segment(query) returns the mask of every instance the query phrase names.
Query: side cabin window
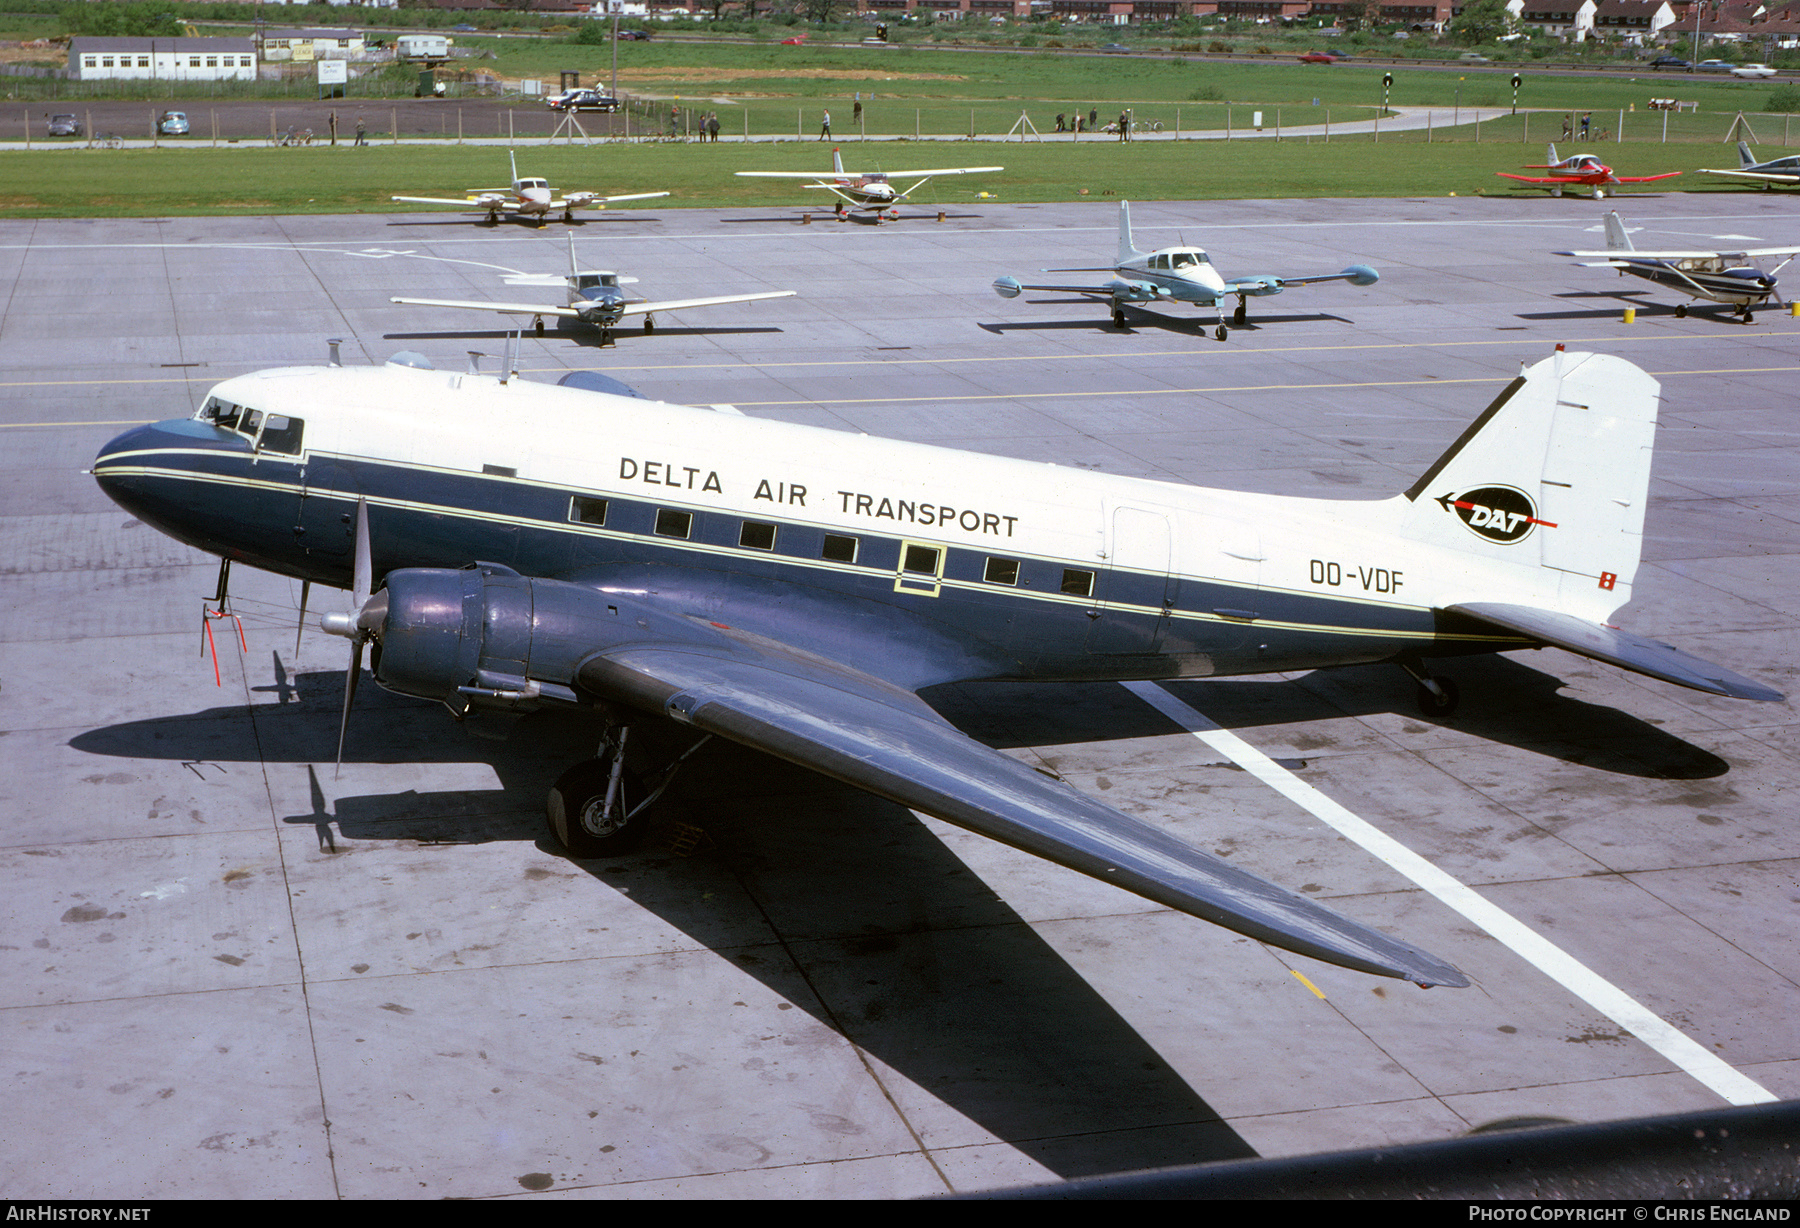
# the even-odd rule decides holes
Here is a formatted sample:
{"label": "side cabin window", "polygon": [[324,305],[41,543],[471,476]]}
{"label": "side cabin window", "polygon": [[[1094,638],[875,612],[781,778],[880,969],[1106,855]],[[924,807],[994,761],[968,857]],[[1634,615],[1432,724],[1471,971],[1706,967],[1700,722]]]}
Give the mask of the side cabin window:
{"label": "side cabin window", "polygon": [[1165,254],[1158,254],[1151,257],[1148,267],[1153,270],[1165,270],[1169,268],[1169,256]]}

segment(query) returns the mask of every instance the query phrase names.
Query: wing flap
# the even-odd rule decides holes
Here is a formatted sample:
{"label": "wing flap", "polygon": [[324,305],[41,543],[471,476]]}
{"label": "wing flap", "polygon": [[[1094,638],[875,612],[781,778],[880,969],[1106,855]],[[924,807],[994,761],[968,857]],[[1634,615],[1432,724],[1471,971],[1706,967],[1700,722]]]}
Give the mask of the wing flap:
{"label": "wing flap", "polygon": [[1728,697],[1764,701],[1780,701],[1785,697],[1781,693],[1672,646],[1610,626],[1593,623],[1571,615],[1533,607],[1491,603],[1472,603],[1449,606],[1448,612],[1469,615],[1565,650],[1680,686]]}
{"label": "wing flap", "polygon": [[798,653],[695,642],[620,646],[589,659],[578,672],[582,685],[795,763],[1277,947],[1354,969],[1433,985],[1464,986],[1469,982],[1455,969],[1423,951],[1366,927],[1098,802],[960,733],[912,695],[849,668]]}

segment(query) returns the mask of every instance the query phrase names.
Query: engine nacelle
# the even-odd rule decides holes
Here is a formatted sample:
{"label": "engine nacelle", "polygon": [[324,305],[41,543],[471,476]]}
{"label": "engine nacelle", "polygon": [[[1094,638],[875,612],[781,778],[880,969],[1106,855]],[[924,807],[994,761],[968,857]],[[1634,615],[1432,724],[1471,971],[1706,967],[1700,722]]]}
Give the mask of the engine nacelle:
{"label": "engine nacelle", "polygon": [[385,598],[385,614],[372,633],[378,647],[372,663],[377,682],[391,690],[452,705],[516,709],[536,706],[540,700],[581,703],[571,685],[580,662],[616,633],[617,612],[595,589],[554,581],[529,579],[499,564],[480,564],[462,569],[409,568],[389,573],[377,600]]}

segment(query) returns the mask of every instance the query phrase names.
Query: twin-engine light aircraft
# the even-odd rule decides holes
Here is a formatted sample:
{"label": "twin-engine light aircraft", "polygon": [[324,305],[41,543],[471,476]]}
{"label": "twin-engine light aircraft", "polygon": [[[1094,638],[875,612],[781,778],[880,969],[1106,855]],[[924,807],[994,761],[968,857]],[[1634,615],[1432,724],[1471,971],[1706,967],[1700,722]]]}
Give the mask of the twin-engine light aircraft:
{"label": "twin-engine light aircraft", "polygon": [[1646,183],[1679,176],[1681,171],[1641,177],[1619,177],[1595,155],[1583,153],[1559,160],[1554,143],[1547,146],[1547,165],[1528,165],[1525,169],[1548,170],[1549,176],[1531,177],[1504,172],[1495,172],[1499,176],[1533,185],[1549,187],[1553,196],[1561,196],[1566,187],[1589,188],[1594,199],[1603,199],[1607,194],[1607,188],[1625,184]]}
{"label": "twin-engine light aircraft", "polygon": [[[593,390],[422,369],[415,355],[379,368],[301,367],[252,373],[217,384],[193,418],[137,427],[107,444],[91,469],[106,494],[139,519],[196,548],[283,575],[353,590],[353,606],[321,623],[351,641],[351,683],[371,642],[380,685],[468,712],[544,708],[597,711],[608,725],[599,753],[561,776],[547,803],[552,833],[574,858],[612,856],[632,846],[675,769],[710,736],[732,739],[1291,952],[1424,985],[1466,986],[1466,977],[1440,959],[1176,839],[956,731],[917,694],[957,680],[1174,680],[1392,661],[1416,678],[1427,710],[1447,714],[1457,693],[1426,664],[1442,657],[1551,645],[1710,694],[1775,701],[1777,692],[1607,621],[1630,598],[1637,569],[1660,386],[1618,357],[1559,353],[1516,377],[1459,440],[1405,492],[1382,501],[1335,501],[1197,488],[733,415]],[[661,764],[637,761],[650,723],[695,739]]]}
{"label": "twin-engine light aircraft", "polygon": [[[532,316],[534,330],[540,336],[544,333],[546,317],[592,326],[600,331],[602,344],[610,344],[613,330],[626,315],[642,315],[645,333],[655,331],[655,313],[795,296],[795,291],[758,292],[657,302],[630,298],[621,286],[635,284],[638,279],[603,270],[580,270],[577,265],[573,235],[569,236],[570,272],[562,277],[567,289],[567,306],[393,297],[390,301],[396,304],[453,308]],[[555,277],[544,279],[554,285]]]}
{"label": "twin-engine light aircraft", "polygon": [[520,178],[516,166],[516,156],[509,154],[512,165],[513,182],[510,188],[468,189],[465,196],[457,198],[391,197],[395,202],[459,206],[468,212],[485,213],[487,225],[497,225],[502,214],[535,220],[539,227],[547,225],[550,213],[561,211],[564,222],[574,222],[573,210],[577,208],[603,208],[612,203],[670,196],[668,191],[609,196],[593,192],[574,192],[557,197],[544,178]]}
{"label": "twin-engine light aircraft", "polygon": [[[900,217],[895,207],[930,179],[939,176],[1002,172],[1002,166],[967,167],[901,171],[852,173],[845,171],[839,149],[833,148],[834,172],[830,174],[776,171],[736,171],[738,177],[814,180],[803,187],[826,190],[840,198],[835,207],[838,217],[844,217],[846,204],[853,208],[873,212],[878,223],[884,211],[893,219]],[[894,178],[906,179],[919,176],[918,182],[899,192],[890,180]]]}
{"label": "twin-engine light aircraft", "polygon": [[[1605,250],[1561,251],[1552,254],[1573,257],[1599,257],[1581,260],[1582,267],[1608,267],[1683,292],[1690,297],[1730,305],[1745,324],[1753,323],[1755,309],[1777,293],[1777,273],[1800,252],[1800,246],[1741,249],[1734,251],[1704,250],[1636,251],[1617,212],[1608,212],[1603,223],[1608,243]],[[1785,257],[1772,273],[1740,263],[1747,260],[1779,256]],[[1689,309],[1686,303],[1677,304],[1674,315],[1685,318]]]}
{"label": "twin-engine light aircraft", "polygon": [[1775,186],[1800,186],[1800,156],[1788,155],[1765,162],[1757,162],[1751,152],[1747,142],[1739,141],[1740,167],[1736,169],[1702,169],[1699,173],[1751,179],[1760,181],[1764,190]]}
{"label": "twin-engine light aircraft", "polygon": [[1103,285],[1026,284],[1008,275],[997,279],[992,286],[1002,298],[1016,298],[1023,290],[1072,293],[1111,301],[1113,326],[1126,327],[1125,306],[1180,301],[1213,306],[1218,311],[1217,340],[1228,339],[1223,304],[1234,294],[1238,300],[1231,324],[1241,327],[1247,323],[1247,298],[1275,295],[1287,287],[1339,281],[1367,287],[1380,279],[1377,271],[1367,265],[1353,265],[1336,274],[1293,277],[1266,275],[1227,279],[1213,266],[1206,252],[1196,247],[1178,246],[1147,253],[1137,250],[1133,243],[1128,202],[1121,202],[1117,259],[1115,267],[1048,269],[1044,272],[1114,272],[1114,279]]}

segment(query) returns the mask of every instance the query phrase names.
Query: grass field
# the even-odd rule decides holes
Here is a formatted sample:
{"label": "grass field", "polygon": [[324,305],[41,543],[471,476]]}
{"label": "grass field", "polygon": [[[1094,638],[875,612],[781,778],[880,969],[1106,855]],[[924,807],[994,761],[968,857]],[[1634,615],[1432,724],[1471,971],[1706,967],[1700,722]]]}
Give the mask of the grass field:
{"label": "grass field", "polygon": [[[1062,201],[1110,195],[1130,199],[1246,199],[1319,196],[1425,196],[1509,192],[1494,172],[1541,160],[1541,145],[1519,143],[1517,120],[1484,125],[1484,140],[1425,144],[1423,133],[1373,143],[1368,139],[1153,143],[889,143],[846,146],[846,163],[854,168],[989,164],[1006,166],[1002,174],[933,180],[912,199],[921,207],[971,203],[984,190],[1003,203]],[[0,218],[427,212],[429,207],[393,204],[394,193],[438,195],[505,180],[503,153],[492,146],[377,146],[366,149],[318,146],[300,149],[66,151],[0,154]],[[749,145],[623,144],[535,147],[520,152],[520,172],[546,176],[560,189],[617,192],[670,190],[672,199],[645,202],[645,208],[758,207],[790,211],[823,204],[823,193],[780,182],[734,179],[732,171],[753,169],[811,170],[829,165],[819,143]],[[1594,145],[1623,175],[1735,165],[1735,152],[1720,145]],[[1669,187],[1714,193],[1751,190],[1700,175],[1671,181]],[[1497,139],[1510,125],[1511,141]]]}

